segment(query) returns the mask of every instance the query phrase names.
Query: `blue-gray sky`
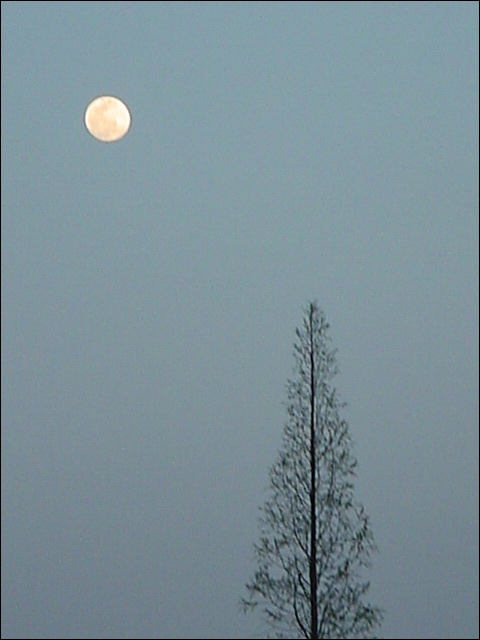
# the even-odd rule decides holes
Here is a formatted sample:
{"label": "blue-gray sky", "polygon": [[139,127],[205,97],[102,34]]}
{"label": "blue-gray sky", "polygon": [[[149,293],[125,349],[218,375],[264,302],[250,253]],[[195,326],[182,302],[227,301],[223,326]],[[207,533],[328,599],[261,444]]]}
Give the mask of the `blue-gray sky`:
{"label": "blue-gray sky", "polygon": [[[258,507],[265,498],[268,468],[278,452],[285,416],[284,385],[291,372],[294,332],[307,300],[316,298],[328,316],[341,370],[338,380],[359,461],[357,496],[370,514],[379,549],[372,572],[372,599],[387,610],[382,634],[388,638],[478,638],[478,195],[478,2],[2,2],[2,638],[249,638],[263,634],[257,620],[241,615],[236,604],[252,571],[252,544],[256,540]],[[132,109],[132,129],[122,141],[99,143],[86,132],[82,118],[88,102],[99,94],[119,95]]]}

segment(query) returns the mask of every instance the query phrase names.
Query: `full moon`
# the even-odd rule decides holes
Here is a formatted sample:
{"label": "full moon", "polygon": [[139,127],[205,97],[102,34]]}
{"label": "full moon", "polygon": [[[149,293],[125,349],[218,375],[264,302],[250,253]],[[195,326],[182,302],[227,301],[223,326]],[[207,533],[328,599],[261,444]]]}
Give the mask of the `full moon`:
{"label": "full moon", "polygon": [[85,112],[85,125],[90,134],[100,141],[107,142],[111,142],[119,140],[128,132],[131,122],[131,118],[130,113],[126,105],[118,98],[111,96],[100,96],[93,100],[88,106]]}

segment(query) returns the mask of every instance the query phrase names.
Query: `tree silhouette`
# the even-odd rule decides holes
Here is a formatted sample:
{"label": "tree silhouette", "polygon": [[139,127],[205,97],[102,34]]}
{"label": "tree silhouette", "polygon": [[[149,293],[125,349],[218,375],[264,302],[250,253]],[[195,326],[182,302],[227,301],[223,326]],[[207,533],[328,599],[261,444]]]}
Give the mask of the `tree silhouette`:
{"label": "tree silhouette", "polygon": [[314,301],[307,305],[301,327],[297,329],[294,347],[294,375],[287,385],[287,418],[280,452],[269,473],[269,496],[261,510],[259,543],[254,546],[257,569],[247,586],[247,597],[241,600],[246,612],[260,605],[269,625],[279,638],[371,638],[382,619],[382,611],[365,601],[369,585],[364,576],[365,569],[369,567],[371,555],[376,549],[368,518],[363,507],[354,501],[354,479],[357,462],[352,453],[352,443],[347,423],[339,417],[343,405],[332,383],[337,373],[336,352],[330,346],[326,317]]}

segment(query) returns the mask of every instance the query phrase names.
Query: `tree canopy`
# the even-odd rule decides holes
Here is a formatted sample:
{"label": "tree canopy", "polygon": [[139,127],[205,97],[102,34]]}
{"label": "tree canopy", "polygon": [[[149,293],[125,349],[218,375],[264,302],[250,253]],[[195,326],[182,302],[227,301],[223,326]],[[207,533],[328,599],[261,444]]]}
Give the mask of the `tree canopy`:
{"label": "tree canopy", "polygon": [[335,349],[331,347],[325,314],[314,301],[306,307],[301,327],[297,328],[294,346],[294,372],[287,384],[287,416],[280,452],[269,472],[269,491],[267,500],[261,509],[259,542],[254,547],[257,569],[247,586],[247,597],[241,601],[246,611],[260,607],[277,638],[371,638],[382,619],[382,612],[366,600],[369,584],[364,575],[376,548],[368,517],[363,507],[354,499],[354,480],[357,461],[354,455],[348,424],[340,416],[343,405],[333,384],[338,371]]}

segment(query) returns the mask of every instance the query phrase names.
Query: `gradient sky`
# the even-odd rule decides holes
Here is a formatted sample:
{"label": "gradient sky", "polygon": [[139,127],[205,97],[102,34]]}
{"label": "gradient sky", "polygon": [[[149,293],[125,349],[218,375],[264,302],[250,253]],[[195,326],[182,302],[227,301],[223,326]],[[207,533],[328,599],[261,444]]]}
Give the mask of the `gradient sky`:
{"label": "gradient sky", "polygon": [[[478,382],[479,12],[478,2],[2,2],[2,638],[253,638],[264,633],[258,619],[241,615],[237,602],[253,569],[252,544],[256,541],[258,507],[264,502],[268,468],[278,453],[285,416],[285,383],[291,372],[293,336],[307,301],[315,298],[328,316],[341,370],[338,380],[359,463],[357,495],[370,515],[379,550],[371,574],[371,600],[385,608],[384,638],[479,638]],[[122,141],[106,145],[89,136],[82,120],[87,103],[99,94],[116,94],[130,106],[133,127]]]}

